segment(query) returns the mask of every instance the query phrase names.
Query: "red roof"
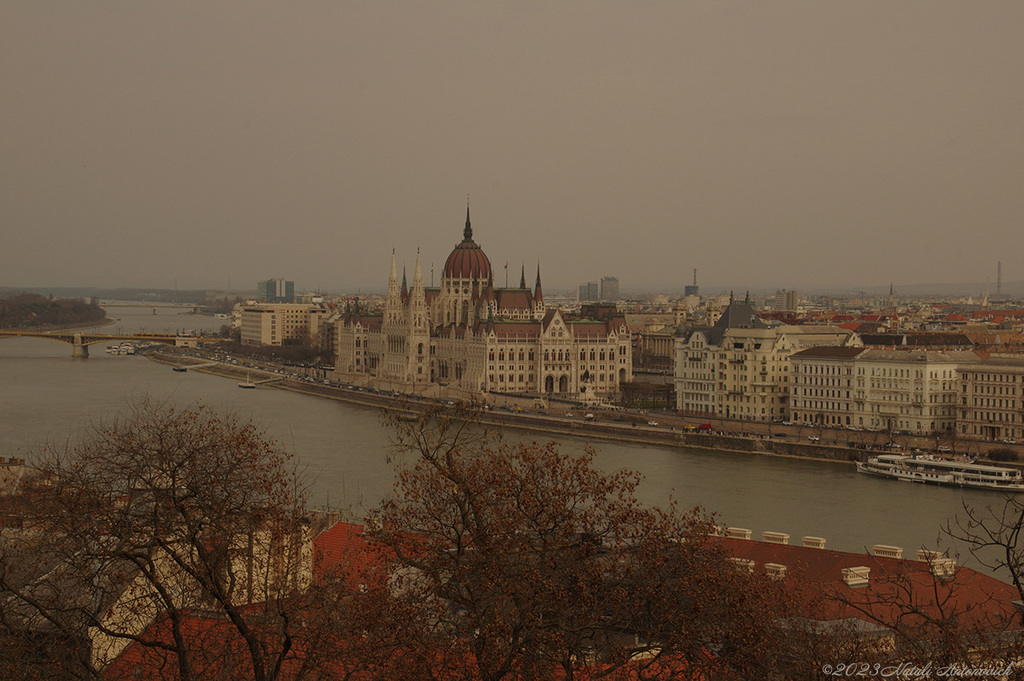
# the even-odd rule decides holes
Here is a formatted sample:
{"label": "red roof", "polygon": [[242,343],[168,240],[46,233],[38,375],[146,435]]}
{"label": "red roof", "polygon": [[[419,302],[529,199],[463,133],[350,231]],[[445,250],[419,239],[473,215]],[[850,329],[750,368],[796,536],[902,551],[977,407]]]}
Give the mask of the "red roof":
{"label": "red roof", "polygon": [[471,279],[479,281],[487,281],[491,275],[491,265],[487,256],[477,244],[469,237],[455,247],[449,256],[445,264],[442,277],[452,279]]}
{"label": "red roof", "polygon": [[[955,615],[960,624],[983,631],[997,631],[1020,627],[1016,608],[1012,603],[1021,597],[1012,585],[965,567],[956,567],[952,576],[933,576],[929,562],[757,541],[728,538],[721,538],[727,549],[736,558],[753,561],[755,570],[764,570],[767,563],[787,566],[786,578],[797,607],[808,618],[829,620],[855,617],[861,619],[895,623],[902,617],[906,618],[910,605],[906,602],[909,596],[915,608],[939,620]],[[851,586],[844,581],[843,569],[865,567],[870,570],[867,585]]]}
{"label": "red roof", "polygon": [[354,587],[365,582],[384,562],[379,550],[370,547],[363,537],[364,526],[350,523],[340,522],[322,532],[314,538],[314,579],[319,581],[330,575],[339,574]]}

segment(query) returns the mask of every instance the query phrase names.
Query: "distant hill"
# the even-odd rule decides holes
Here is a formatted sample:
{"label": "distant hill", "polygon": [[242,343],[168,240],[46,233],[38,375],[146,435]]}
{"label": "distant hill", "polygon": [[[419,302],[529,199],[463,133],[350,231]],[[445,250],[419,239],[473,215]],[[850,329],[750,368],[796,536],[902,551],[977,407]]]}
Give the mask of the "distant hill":
{"label": "distant hill", "polygon": [[105,317],[105,312],[97,303],[95,299],[87,300],[81,297],[69,298],[55,298],[32,293],[19,293],[0,296],[0,328],[21,328],[41,326],[69,326],[92,322],[101,322]]}
{"label": "distant hill", "polygon": [[207,297],[207,290],[179,290],[124,288],[116,289],[109,289],[82,287],[25,287],[21,288],[3,287],[0,291],[0,296],[22,292],[31,293],[59,298],[95,298],[107,300],[119,300],[130,301],[197,304],[202,303]]}

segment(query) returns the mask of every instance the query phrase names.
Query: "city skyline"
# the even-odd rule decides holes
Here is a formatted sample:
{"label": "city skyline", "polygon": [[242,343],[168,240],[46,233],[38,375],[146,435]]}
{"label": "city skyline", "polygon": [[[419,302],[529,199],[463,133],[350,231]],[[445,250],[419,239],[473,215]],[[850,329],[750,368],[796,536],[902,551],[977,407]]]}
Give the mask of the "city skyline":
{"label": "city skyline", "polygon": [[477,242],[512,279],[540,264],[546,290],[568,290],[606,273],[619,277],[623,290],[682,289],[697,267],[702,293],[730,287],[853,290],[876,287],[987,281],[994,294],[999,260],[1004,288],[1019,282],[1024,173],[1024,91],[1018,86],[1024,6],[1005,0],[975,6],[948,0],[828,5],[802,0],[759,5],[656,2],[630,6],[572,1],[553,5],[482,6],[475,3],[368,5],[314,3],[298,8],[260,1],[141,6],[119,0],[101,5],[6,3],[0,10],[0,76],[9,95],[1,100],[0,219],[4,226],[0,286],[212,288],[250,287],[269,276],[287,277],[303,290],[348,291],[378,287],[393,250],[411,268],[418,246],[433,245],[423,256],[425,275],[459,239],[468,194]]}

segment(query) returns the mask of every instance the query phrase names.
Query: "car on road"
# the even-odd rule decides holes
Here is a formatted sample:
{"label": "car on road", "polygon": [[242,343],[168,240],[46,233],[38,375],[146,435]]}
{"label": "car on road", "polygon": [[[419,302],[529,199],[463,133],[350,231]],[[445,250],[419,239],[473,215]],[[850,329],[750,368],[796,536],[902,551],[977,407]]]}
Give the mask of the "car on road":
{"label": "car on road", "polygon": [[646,424],[649,426],[657,426],[659,425],[657,421],[651,420]]}
{"label": "car on road", "polygon": [[821,437],[814,435],[808,435],[807,439],[812,442],[816,442],[820,441]]}

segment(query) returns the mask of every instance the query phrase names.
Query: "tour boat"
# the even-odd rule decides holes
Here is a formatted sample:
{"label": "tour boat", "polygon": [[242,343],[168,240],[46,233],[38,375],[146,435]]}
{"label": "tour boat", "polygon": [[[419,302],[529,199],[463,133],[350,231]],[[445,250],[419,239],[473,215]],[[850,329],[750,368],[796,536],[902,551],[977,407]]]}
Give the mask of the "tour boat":
{"label": "tour boat", "polygon": [[1024,491],[1024,478],[1019,470],[971,462],[948,459],[926,454],[913,456],[900,454],[885,454],[870,458],[865,462],[857,462],[857,472],[898,480],[922,483],[967,487],[1011,492]]}

